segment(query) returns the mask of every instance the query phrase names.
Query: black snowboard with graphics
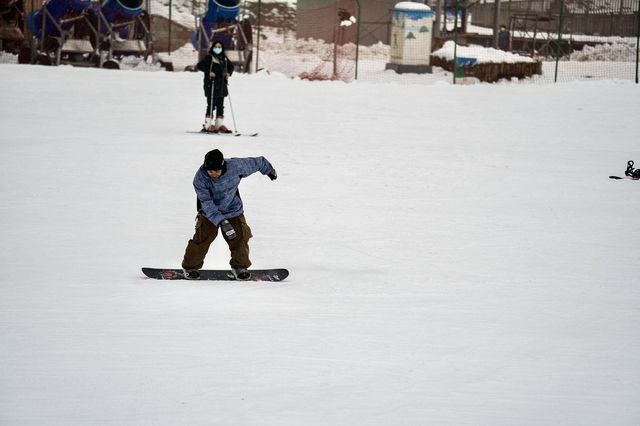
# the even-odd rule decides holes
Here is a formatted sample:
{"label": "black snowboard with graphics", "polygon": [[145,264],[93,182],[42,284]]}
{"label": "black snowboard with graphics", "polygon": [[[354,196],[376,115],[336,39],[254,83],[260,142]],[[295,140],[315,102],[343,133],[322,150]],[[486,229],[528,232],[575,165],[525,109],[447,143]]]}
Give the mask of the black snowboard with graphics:
{"label": "black snowboard with graphics", "polygon": [[[251,277],[247,281],[265,281],[276,282],[284,280],[289,274],[288,270],[284,269],[269,269],[265,270],[249,270]],[[186,279],[182,269],[173,269],[149,268],[143,267],[142,271],[147,277],[162,280],[182,280]],[[236,281],[230,270],[199,270],[201,280]]]}

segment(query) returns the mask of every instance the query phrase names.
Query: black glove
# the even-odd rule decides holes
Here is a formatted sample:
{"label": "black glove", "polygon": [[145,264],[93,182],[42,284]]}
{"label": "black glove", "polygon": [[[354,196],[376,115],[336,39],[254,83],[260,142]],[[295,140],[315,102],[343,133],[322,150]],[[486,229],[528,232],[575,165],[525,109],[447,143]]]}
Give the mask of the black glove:
{"label": "black glove", "polygon": [[268,175],[269,178],[273,181],[277,179],[277,174],[275,169],[272,169],[272,170]]}
{"label": "black glove", "polygon": [[229,221],[225,219],[220,224],[220,226],[223,232],[227,237],[230,240],[234,240],[237,236],[237,235],[233,227],[229,222]]}

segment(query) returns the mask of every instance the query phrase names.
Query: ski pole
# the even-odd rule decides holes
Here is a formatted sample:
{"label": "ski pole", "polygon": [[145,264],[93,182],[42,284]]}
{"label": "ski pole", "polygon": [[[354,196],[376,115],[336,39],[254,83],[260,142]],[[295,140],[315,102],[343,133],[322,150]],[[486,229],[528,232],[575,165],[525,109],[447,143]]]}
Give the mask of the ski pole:
{"label": "ski pole", "polygon": [[228,82],[227,85],[227,94],[229,99],[229,103],[231,112],[234,129],[234,133],[236,133],[237,135],[238,132],[236,124],[235,117],[233,109],[232,102],[229,89],[228,88]]}
{"label": "ski pole", "polygon": [[[211,89],[209,101],[210,106],[209,113],[209,117],[212,117],[213,111],[213,101],[214,85],[214,81],[211,81],[211,85]],[[211,75],[213,63],[213,55],[212,57],[212,61],[211,61],[209,77],[210,79],[211,80]]]}
{"label": "ski pole", "polygon": [[211,86],[211,91],[209,100],[210,106],[209,117],[212,117],[213,119],[213,110],[214,104],[213,95],[214,89],[213,82]]}

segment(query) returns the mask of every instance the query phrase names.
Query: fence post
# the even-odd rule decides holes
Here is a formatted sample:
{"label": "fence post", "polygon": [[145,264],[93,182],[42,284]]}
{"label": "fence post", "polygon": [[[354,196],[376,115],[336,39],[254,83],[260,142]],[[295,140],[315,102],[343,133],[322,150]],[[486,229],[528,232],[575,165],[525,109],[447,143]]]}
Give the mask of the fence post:
{"label": "fence post", "polygon": [[557,81],[558,73],[558,67],[560,56],[560,49],[562,37],[562,28],[564,13],[564,0],[560,0],[559,4],[560,4],[559,24],[558,27],[558,36],[556,48],[556,63],[555,68],[554,83],[558,82]]}
{"label": "fence post", "polygon": [[258,0],[257,15],[257,27],[258,25],[257,36],[256,56],[255,63],[255,70],[256,74],[258,72],[259,62],[260,39],[261,37],[261,0]]}
{"label": "fence post", "polygon": [[[453,84],[456,85],[456,75],[458,70],[457,67],[457,44],[458,38],[457,40],[458,30],[458,22],[459,4],[460,0],[456,0],[455,7],[454,30],[454,40],[453,75]],[[445,27],[446,25],[446,11],[445,13]]]}
{"label": "fence post", "polygon": [[356,17],[357,21],[356,34],[356,42],[355,65],[355,80],[359,79],[358,78],[358,65],[359,57],[360,25],[360,0],[356,0]]}
{"label": "fence post", "polygon": [[494,22],[493,35],[494,39],[493,42],[493,46],[495,49],[499,49],[499,31],[501,23],[500,24],[501,16],[501,12],[500,10],[501,4],[500,0],[494,0]]}
{"label": "fence post", "polygon": [[637,85],[639,82],[639,73],[640,51],[640,0],[638,2],[637,16],[636,41],[636,66],[635,81]]}
{"label": "fence post", "polygon": [[171,55],[172,29],[172,0],[169,0],[169,16],[168,37],[168,48],[167,48],[169,57]]}

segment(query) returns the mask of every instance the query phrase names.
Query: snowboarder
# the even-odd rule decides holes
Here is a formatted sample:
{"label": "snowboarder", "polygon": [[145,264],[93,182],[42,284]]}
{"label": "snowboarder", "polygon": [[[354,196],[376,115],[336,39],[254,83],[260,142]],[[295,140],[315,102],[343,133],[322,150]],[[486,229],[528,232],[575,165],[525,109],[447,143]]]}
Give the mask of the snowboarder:
{"label": "snowboarder", "polygon": [[207,108],[205,121],[202,132],[225,133],[232,133],[223,123],[224,115],[224,99],[228,94],[228,77],[232,75],[234,70],[234,64],[227,58],[222,42],[215,40],[207,55],[197,64],[197,68],[204,73],[204,92],[207,99]]}
{"label": "snowboarder", "polygon": [[220,150],[214,149],[205,155],[204,162],[197,171],[193,183],[197,197],[197,213],[194,237],[188,242],[182,263],[185,279],[200,279],[198,270],[203,266],[205,257],[211,244],[216,238],[220,227],[231,252],[231,272],[237,280],[248,280],[251,276],[248,269],[250,265],[248,240],[253,236],[244,216],[243,205],[238,189],[240,180],[258,171],[272,180],[277,179],[277,173],[271,164],[263,157],[225,159]]}

